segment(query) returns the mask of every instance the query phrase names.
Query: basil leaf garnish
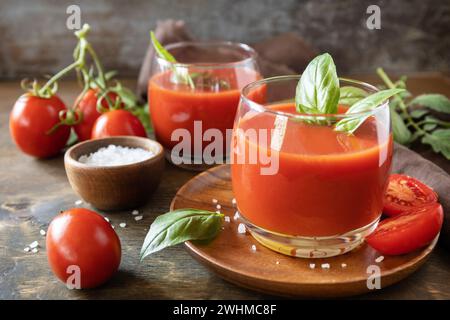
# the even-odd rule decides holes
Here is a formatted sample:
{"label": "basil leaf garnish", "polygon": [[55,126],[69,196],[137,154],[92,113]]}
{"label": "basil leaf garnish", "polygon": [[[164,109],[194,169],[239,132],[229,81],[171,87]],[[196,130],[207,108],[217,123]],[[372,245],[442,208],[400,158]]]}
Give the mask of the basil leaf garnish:
{"label": "basil leaf garnish", "polygon": [[345,86],[340,88],[340,93],[339,104],[350,106],[362,99],[366,97],[368,94],[366,91],[360,88],[351,86]]}
{"label": "basil leaf garnish", "polygon": [[309,114],[332,114],[336,113],[340,94],[339,85],[339,80],[337,76],[336,67],[330,54],[326,53],[318,56],[310,62],[302,75],[296,89],[296,95],[295,100],[297,112]]}
{"label": "basil leaf garnish", "polygon": [[[171,63],[177,63],[175,57],[168,51],[164,47],[157,39],[153,31],[150,31],[150,35],[153,46],[155,50],[159,57]],[[196,88],[192,78],[189,74],[188,70],[184,68],[179,68],[172,66],[172,70],[175,77],[174,78],[175,82],[189,85],[192,88]]]}
{"label": "basil leaf garnish", "polygon": [[141,260],[153,253],[161,250],[167,247],[191,240],[211,240],[217,235],[220,230],[223,214],[204,210],[190,209],[180,209],[160,215],[156,218],[150,227],[143,244],[140,255]]}
{"label": "basil leaf garnish", "polygon": [[[356,115],[357,113],[366,112],[372,110],[378,106],[386,100],[394,95],[404,91],[403,89],[388,89],[386,90],[379,91],[359,101],[354,104],[347,110],[346,114],[350,115],[348,118],[343,119],[336,123],[335,130],[343,132],[352,133],[372,114],[369,112],[364,115]],[[355,116],[350,116],[354,112]]]}

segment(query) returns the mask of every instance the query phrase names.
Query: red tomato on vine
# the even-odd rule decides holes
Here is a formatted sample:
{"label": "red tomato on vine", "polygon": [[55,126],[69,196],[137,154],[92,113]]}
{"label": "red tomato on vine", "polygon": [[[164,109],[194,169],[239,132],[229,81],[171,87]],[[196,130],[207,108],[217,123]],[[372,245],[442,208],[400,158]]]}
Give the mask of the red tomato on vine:
{"label": "red tomato on vine", "polygon": [[57,155],[66,144],[70,135],[70,127],[64,124],[58,125],[61,121],[61,117],[67,110],[66,106],[60,98],[56,95],[51,95],[49,98],[37,96],[30,93],[24,93],[16,102],[10,115],[9,122],[10,132],[13,139],[17,146],[25,153],[32,156],[40,158],[47,158]]}
{"label": "red tomato on vine", "polygon": [[[83,94],[78,97],[76,101],[76,110],[82,113],[82,118],[80,122],[73,127],[77,135],[79,141],[83,141],[88,140],[91,138],[92,129],[97,118],[101,116],[102,113],[99,112],[97,108],[98,96],[98,90],[94,89],[89,89]],[[107,95],[111,103],[114,105],[118,96],[115,92],[109,92]],[[108,101],[102,98],[101,105],[103,109],[109,109]]]}
{"label": "red tomato on vine", "polygon": [[135,136],[147,137],[145,129],[139,119],[130,112],[122,109],[118,109],[107,112],[101,115],[96,121],[93,127],[92,132],[91,138],[95,139],[113,136],[122,136],[126,135]]}

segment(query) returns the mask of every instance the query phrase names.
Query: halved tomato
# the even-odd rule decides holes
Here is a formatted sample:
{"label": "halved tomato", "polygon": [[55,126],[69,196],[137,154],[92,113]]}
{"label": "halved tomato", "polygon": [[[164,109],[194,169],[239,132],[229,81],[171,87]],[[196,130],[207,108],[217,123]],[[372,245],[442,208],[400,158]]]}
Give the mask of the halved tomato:
{"label": "halved tomato", "polygon": [[400,214],[413,208],[420,207],[424,205],[437,202],[437,194],[429,187],[416,179],[406,175],[396,174],[392,174],[389,178],[388,186],[385,195],[384,202],[383,213],[389,216],[394,216]]}
{"label": "halved tomato", "polygon": [[440,230],[443,222],[443,211],[442,206],[438,203],[434,203],[411,209],[394,217],[388,218],[381,221],[376,230],[366,238],[367,243],[372,247],[381,253],[387,255],[397,255],[409,253],[430,243],[436,237]]}

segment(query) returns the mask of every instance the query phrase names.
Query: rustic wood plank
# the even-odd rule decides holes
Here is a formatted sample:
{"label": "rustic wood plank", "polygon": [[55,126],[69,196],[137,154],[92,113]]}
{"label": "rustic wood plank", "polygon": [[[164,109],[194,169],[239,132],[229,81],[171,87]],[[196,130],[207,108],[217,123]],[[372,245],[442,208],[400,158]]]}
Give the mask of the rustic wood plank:
{"label": "rustic wood plank", "polygon": [[[177,189],[196,174],[168,165],[164,174],[162,183],[148,204],[139,210],[145,215],[143,221],[135,222],[129,212],[112,213],[107,215],[116,226],[121,222],[127,222],[127,229],[116,228],[123,246],[123,257],[119,273],[106,285],[95,290],[75,291],[69,290],[53,276],[47,264],[45,252],[45,239],[39,233],[40,228],[45,229],[49,222],[59,211],[72,207],[78,198],[71,189],[65,174],[62,156],[47,160],[36,160],[24,155],[17,150],[10,138],[8,126],[8,116],[14,102],[22,92],[17,82],[0,82],[0,299],[122,299],[126,298],[147,299],[153,298],[188,299],[248,299],[271,298],[268,296],[243,289],[228,283],[211,273],[189,256],[182,245],[158,253],[139,264],[138,259],[139,250],[149,225],[157,215],[167,211],[170,203]],[[450,299],[450,288],[445,280],[450,278],[449,262],[450,254],[442,248],[437,247],[426,264],[415,274],[398,284],[384,290],[359,297],[373,299],[393,299],[397,298],[426,299],[435,298]],[[414,92],[441,92],[450,96],[450,81],[441,75],[431,74],[412,77],[410,84]],[[73,101],[80,90],[72,80],[61,84],[60,94],[65,102]],[[22,248],[37,239],[43,246],[37,254],[25,253]],[[449,173],[448,162],[442,157],[429,153],[430,158],[444,167]]]}

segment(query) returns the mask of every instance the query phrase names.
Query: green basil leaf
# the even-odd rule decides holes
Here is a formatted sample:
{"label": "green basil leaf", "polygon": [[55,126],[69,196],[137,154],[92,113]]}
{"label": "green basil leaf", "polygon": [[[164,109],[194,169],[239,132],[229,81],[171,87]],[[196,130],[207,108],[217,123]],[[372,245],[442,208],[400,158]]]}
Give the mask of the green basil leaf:
{"label": "green basil leaf", "polygon": [[152,253],[159,251],[167,247],[172,246],[190,240],[208,240],[212,239],[219,233],[223,214],[203,210],[191,209],[180,209],[158,216],[152,224],[149,231],[146,236],[140,254],[141,260]]}
{"label": "green basil leaf", "polygon": [[443,154],[449,161],[450,159],[450,129],[438,129],[433,132],[433,133],[424,135],[421,140],[423,144],[424,143],[429,144],[432,148],[434,152],[439,153],[439,152]]}
{"label": "green basil leaf", "polygon": [[416,131],[411,135],[410,142],[411,143],[415,141],[419,138],[423,136],[424,133],[420,131]]}
{"label": "green basil leaf", "polygon": [[[351,134],[371,115],[370,111],[372,110],[394,95],[404,91],[403,89],[389,89],[385,90],[379,91],[359,101],[353,105],[347,110],[346,114],[350,114],[348,118],[343,119],[336,123],[335,128],[336,131],[346,132]],[[351,116],[352,113],[362,113],[367,112],[363,115],[359,115]]]}
{"label": "green basil leaf", "polygon": [[[150,31],[150,35],[153,46],[156,52],[160,58],[162,58],[171,63],[177,63],[175,57],[168,51],[164,47],[157,39],[153,31]],[[186,84],[193,88],[195,87],[194,83],[190,75],[189,76],[189,71],[185,68],[178,68],[172,65],[173,76],[174,74],[173,81],[176,83]]]}
{"label": "green basil leaf", "polygon": [[437,126],[437,124],[435,123],[428,123],[423,126],[423,130],[427,131],[431,131],[435,129]]}
{"label": "green basil leaf", "polygon": [[296,102],[296,109],[299,113],[316,114],[332,114],[336,113],[340,94],[339,85],[339,80],[337,76],[335,64],[330,54],[326,53],[318,56],[309,63],[301,77],[296,89],[295,104]]}
{"label": "green basil leaf", "polygon": [[153,31],[152,32],[151,30],[150,35],[152,42],[154,48],[159,57],[164,59],[168,61],[168,62],[175,63],[177,62],[174,56],[167,51],[164,47],[157,39]]}
{"label": "green basil leaf", "polygon": [[364,98],[369,94],[364,90],[360,88],[351,86],[345,86],[340,88],[340,93],[339,104],[344,105],[351,106],[355,103]]}
{"label": "green basil leaf", "polygon": [[405,145],[411,142],[411,132],[409,131],[400,115],[394,110],[391,109],[391,119],[393,136],[395,141],[403,145]]}
{"label": "green basil leaf", "polygon": [[414,110],[410,112],[410,116],[413,118],[417,118],[416,119],[420,118],[429,112],[429,110],[425,109],[417,109],[415,110]]}
{"label": "green basil leaf", "polygon": [[445,96],[441,94],[423,94],[414,98],[409,104],[410,105],[419,105],[427,107],[435,111],[446,113],[450,113],[450,100]]}

